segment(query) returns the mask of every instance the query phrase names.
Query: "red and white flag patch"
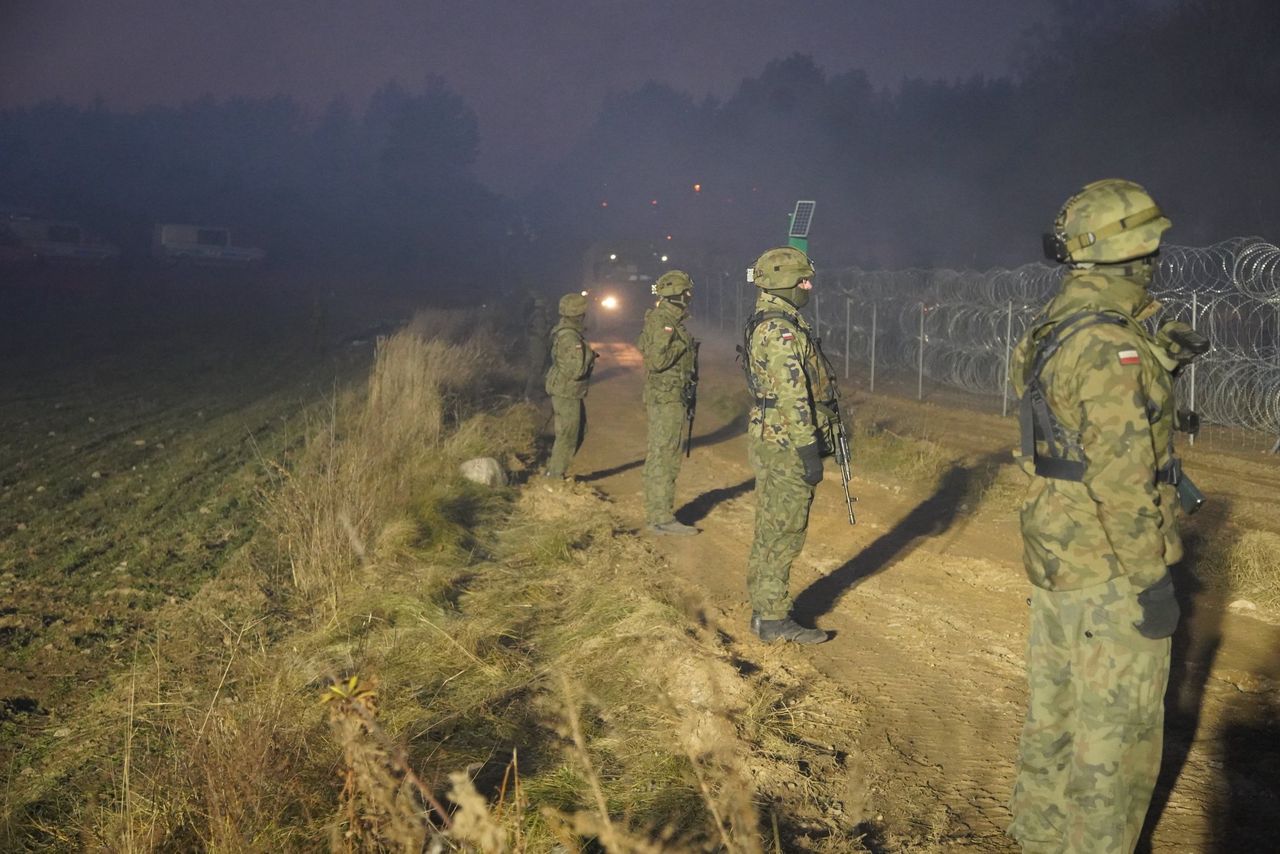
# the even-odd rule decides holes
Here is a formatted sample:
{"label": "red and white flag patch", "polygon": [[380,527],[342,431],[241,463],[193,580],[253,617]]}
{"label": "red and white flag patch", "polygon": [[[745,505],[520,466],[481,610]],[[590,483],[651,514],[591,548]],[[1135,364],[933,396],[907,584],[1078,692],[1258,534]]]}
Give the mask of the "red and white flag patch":
{"label": "red and white flag patch", "polygon": [[672,333],[673,331],[673,327],[669,326],[664,326],[664,331],[668,333]]}
{"label": "red and white flag patch", "polygon": [[794,336],[792,332],[788,330],[783,330],[781,333],[781,339],[785,342],[790,342],[794,340]]}
{"label": "red and white flag patch", "polygon": [[1137,350],[1130,349],[1128,350],[1123,350],[1118,353],[1118,358],[1121,365],[1135,365],[1140,364],[1140,356]]}

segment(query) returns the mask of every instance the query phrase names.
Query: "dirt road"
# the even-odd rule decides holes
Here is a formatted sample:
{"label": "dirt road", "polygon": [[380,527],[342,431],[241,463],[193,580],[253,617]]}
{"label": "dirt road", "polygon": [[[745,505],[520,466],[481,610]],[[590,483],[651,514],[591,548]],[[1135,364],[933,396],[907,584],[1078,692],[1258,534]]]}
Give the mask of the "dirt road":
{"label": "dirt road", "polygon": [[[1019,534],[1009,500],[970,504],[978,481],[1001,469],[1016,438],[1014,420],[933,404],[849,394],[857,412],[873,408],[886,427],[905,434],[922,432],[948,457],[935,484],[921,487],[889,475],[867,476],[855,467],[858,525],[849,527],[837,471],[831,463],[815,500],[808,542],[793,570],[792,590],[799,614],[836,635],[824,646],[801,649],[762,646],[748,634],[744,571],[755,509],[741,417],[728,403],[743,385],[728,339],[709,336],[702,349],[702,383],[694,449],[677,483],[677,517],[704,530],[697,538],[657,538],[675,573],[694,585],[746,662],[774,655],[803,655],[855,698],[854,708],[829,710],[856,730],[870,788],[867,810],[896,842],[887,848],[1004,851],[1014,847],[1003,835],[1025,693],[1023,662],[1028,586],[1021,568]],[[1228,612],[1225,601],[1203,591],[1184,573],[1179,578],[1189,616],[1176,640],[1165,763],[1145,846],[1155,851],[1275,851],[1280,829],[1280,755],[1276,712],[1280,702],[1280,630],[1265,622]],[[624,518],[642,528],[641,479],[645,442],[639,358],[627,330],[618,329],[594,345],[603,354],[588,400],[589,434],[571,471],[616,501]],[[1259,492],[1252,504],[1237,497],[1232,510],[1266,519],[1266,503],[1280,482],[1276,466],[1240,465],[1226,459],[1214,462],[1228,481],[1233,468],[1248,468]]]}

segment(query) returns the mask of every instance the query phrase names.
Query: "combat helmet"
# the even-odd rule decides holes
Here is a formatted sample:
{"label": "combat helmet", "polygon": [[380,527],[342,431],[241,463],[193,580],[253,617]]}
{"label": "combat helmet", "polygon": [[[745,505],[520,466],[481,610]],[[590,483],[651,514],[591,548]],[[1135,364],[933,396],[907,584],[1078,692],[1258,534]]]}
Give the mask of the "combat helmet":
{"label": "combat helmet", "polygon": [[561,316],[570,317],[584,316],[586,312],[587,304],[586,297],[581,293],[574,292],[566,294],[560,298],[558,305],[558,311]]}
{"label": "combat helmet", "polygon": [[801,280],[811,278],[815,273],[815,269],[811,261],[805,253],[793,247],[778,247],[765,252],[754,263],[750,271],[750,281],[759,288],[767,290],[793,289]]}
{"label": "combat helmet", "polygon": [[1145,189],[1137,183],[1121,179],[1103,179],[1087,185],[1064,204],[1055,221],[1052,231],[1044,235],[1044,250],[1047,257],[1061,263],[1091,263],[1116,264],[1152,255],[1159,247],[1162,233],[1172,225]]}
{"label": "combat helmet", "polygon": [[658,296],[676,296],[692,289],[693,281],[687,273],[679,270],[671,270],[659,277],[651,287],[651,292]]}

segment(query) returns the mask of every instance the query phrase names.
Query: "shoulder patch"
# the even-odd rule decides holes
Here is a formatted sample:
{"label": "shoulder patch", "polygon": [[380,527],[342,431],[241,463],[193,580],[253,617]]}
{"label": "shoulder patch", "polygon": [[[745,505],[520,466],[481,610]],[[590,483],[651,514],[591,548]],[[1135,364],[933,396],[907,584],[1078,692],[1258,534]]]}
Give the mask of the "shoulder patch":
{"label": "shoulder patch", "polygon": [[1118,352],[1118,360],[1121,365],[1139,365],[1141,361],[1139,352],[1134,349],[1126,349]]}
{"label": "shoulder patch", "polygon": [[672,326],[664,326],[663,328],[665,332],[666,332],[670,333],[674,331]]}
{"label": "shoulder patch", "polygon": [[786,342],[790,342],[794,340],[794,335],[791,330],[783,329],[781,332],[781,339]]}

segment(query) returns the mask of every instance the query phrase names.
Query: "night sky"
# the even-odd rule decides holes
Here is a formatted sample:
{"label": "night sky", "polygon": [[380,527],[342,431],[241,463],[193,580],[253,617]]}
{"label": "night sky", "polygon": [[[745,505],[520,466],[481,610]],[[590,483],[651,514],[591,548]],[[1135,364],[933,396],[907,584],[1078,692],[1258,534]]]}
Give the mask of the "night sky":
{"label": "night sky", "polygon": [[895,87],[905,78],[947,79],[1009,75],[1020,34],[1050,16],[1049,0],[810,0],[804,3],[761,0],[435,0],[369,0],[365,2],[212,0],[9,0],[0,6],[0,109],[56,97],[81,105],[100,95],[109,107],[131,109],[153,104],[178,104],[211,92],[215,97],[289,95],[317,112],[337,96],[359,110],[373,90],[393,79],[415,89],[430,75],[440,76],[477,114],[482,135],[478,175],[498,191],[521,192],[594,120],[604,95],[657,79],[697,98],[728,96],[742,79],[758,74],[768,61],[800,52],[810,55],[829,75],[862,68],[876,87]]}

